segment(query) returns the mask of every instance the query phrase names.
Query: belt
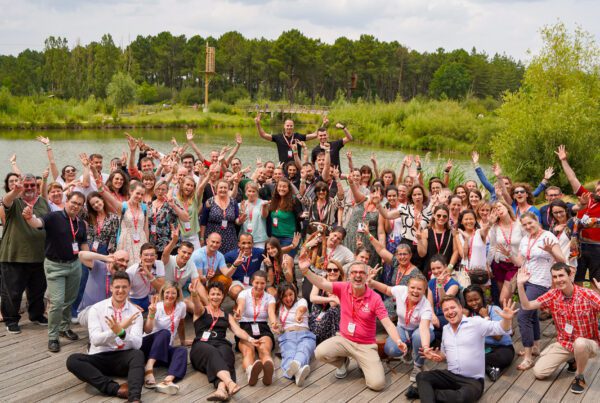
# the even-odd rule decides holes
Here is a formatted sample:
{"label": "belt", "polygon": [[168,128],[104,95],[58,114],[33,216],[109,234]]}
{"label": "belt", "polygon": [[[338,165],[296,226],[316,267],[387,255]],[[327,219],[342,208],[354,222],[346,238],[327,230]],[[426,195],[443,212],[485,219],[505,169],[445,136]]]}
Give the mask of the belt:
{"label": "belt", "polygon": [[49,260],[52,262],[60,264],[70,264],[78,260],[79,259],[66,260],[56,259],[47,257],[45,258]]}

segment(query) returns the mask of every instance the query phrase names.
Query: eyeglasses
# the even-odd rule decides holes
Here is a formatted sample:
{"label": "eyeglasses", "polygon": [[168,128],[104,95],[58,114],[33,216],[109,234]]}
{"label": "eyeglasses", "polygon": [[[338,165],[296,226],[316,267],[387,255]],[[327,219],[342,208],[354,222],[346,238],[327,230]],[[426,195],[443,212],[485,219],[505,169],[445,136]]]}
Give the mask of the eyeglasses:
{"label": "eyeglasses", "polygon": [[435,214],[437,215],[434,217],[438,218],[442,218],[447,219],[448,217],[448,215]]}
{"label": "eyeglasses", "polygon": [[408,253],[396,253],[397,256],[410,256],[410,254]]}
{"label": "eyeglasses", "polygon": [[562,210],[557,210],[559,211],[554,210],[556,211],[552,211],[552,214],[558,215],[562,215],[566,214],[566,211]]}
{"label": "eyeglasses", "polygon": [[327,271],[329,273],[339,273],[339,269],[335,268],[327,268],[326,272]]}
{"label": "eyeglasses", "polygon": [[76,169],[66,169],[65,172],[65,173],[69,174],[67,173],[75,173],[76,171]]}
{"label": "eyeglasses", "polygon": [[24,184],[23,187],[24,189],[33,188],[37,188],[37,184]]}
{"label": "eyeglasses", "polygon": [[327,189],[317,189],[316,192],[327,192]]}
{"label": "eyeglasses", "polygon": [[365,275],[367,274],[362,271],[351,271],[350,274],[355,276],[360,275],[360,276]]}
{"label": "eyeglasses", "polygon": [[515,190],[514,189],[513,194],[524,194],[527,192],[524,190]]}

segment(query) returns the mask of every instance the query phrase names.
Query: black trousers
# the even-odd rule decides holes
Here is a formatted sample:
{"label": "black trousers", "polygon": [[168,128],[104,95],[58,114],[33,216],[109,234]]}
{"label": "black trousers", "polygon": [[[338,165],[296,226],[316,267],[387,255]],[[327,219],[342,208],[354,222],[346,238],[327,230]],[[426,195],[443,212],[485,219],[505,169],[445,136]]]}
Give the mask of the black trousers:
{"label": "black trousers", "polygon": [[19,312],[21,304],[23,292],[27,290],[28,310],[30,320],[36,320],[43,316],[44,312],[44,296],[47,286],[43,263],[18,263],[2,262],[0,265],[0,270],[2,278],[1,287],[1,302],[0,307],[2,315],[7,325],[19,322],[20,318]]}
{"label": "black trousers", "polygon": [[512,345],[508,346],[498,346],[486,345],[486,347],[491,347],[492,351],[486,354],[485,355],[485,363],[486,367],[494,367],[499,368],[501,371],[510,366],[514,358],[515,351]]}
{"label": "black trousers", "polygon": [[455,374],[447,370],[433,370],[419,373],[416,378],[421,403],[445,402],[460,403],[476,402],[483,394],[484,383],[483,379],[474,379]]}
{"label": "black trousers", "polygon": [[129,396],[129,401],[140,400],[144,376],[144,364],[145,366],[144,354],[141,350],[135,349],[129,350],[105,352],[91,355],[78,353],[69,356],[66,363],[68,370],[81,380],[92,385],[101,392],[107,395],[116,396],[119,388],[119,384],[108,377],[111,376],[127,377]]}
{"label": "black trousers", "polygon": [[232,380],[236,382],[235,357],[232,345],[228,342],[224,340],[216,340],[210,339],[206,342],[196,340],[193,344],[190,353],[190,360],[194,369],[207,375],[208,381],[217,387],[221,380],[217,377],[217,373],[224,370],[229,372]]}

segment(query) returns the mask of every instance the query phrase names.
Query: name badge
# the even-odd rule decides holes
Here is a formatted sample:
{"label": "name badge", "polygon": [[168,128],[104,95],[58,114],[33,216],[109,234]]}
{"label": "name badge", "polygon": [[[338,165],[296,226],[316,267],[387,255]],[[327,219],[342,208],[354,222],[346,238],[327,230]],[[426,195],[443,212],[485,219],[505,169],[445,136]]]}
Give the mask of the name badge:
{"label": "name badge", "polygon": [[277,227],[278,225],[278,218],[276,217],[275,216],[272,220],[273,227]]}
{"label": "name badge", "polygon": [[320,312],[316,319],[318,321],[319,321],[324,317],[325,313],[326,312],[321,311],[323,312]]}
{"label": "name badge", "polygon": [[347,329],[350,334],[353,335],[355,331],[356,325],[355,323],[349,322],[348,325]]}
{"label": "name badge", "polygon": [[99,245],[99,241],[94,241],[92,245],[92,251],[95,252],[98,250]]}
{"label": "name badge", "polygon": [[222,220],[221,223],[221,228],[223,229],[227,228],[228,221],[226,220]]}
{"label": "name badge", "polygon": [[260,329],[258,324],[257,323],[253,323],[251,324],[252,334],[254,336],[260,336]]}
{"label": "name badge", "polygon": [[362,223],[358,223],[357,230],[359,232],[363,232],[365,229],[365,227],[363,223],[361,222]]}
{"label": "name badge", "polygon": [[201,338],[201,341],[208,341],[208,340],[210,337],[211,332],[209,331],[204,331]]}
{"label": "name badge", "polygon": [[189,221],[187,222],[182,223],[184,224],[184,229],[187,231],[191,230],[191,224]]}
{"label": "name badge", "polygon": [[288,158],[292,158],[293,154],[292,150],[290,148],[288,151]]}
{"label": "name badge", "polygon": [[79,247],[77,242],[73,242],[72,245],[72,250],[73,254],[78,254],[79,252]]}
{"label": "name badge", "polygon": [[249,233],[253,232],[252,231],[252,224],[250,223],[248,223],[246,230]]}
{"label": "name badge", "polygon": [[155,224],[153,224],[150,226],[150,230],[152,234],[156,234],[157,230],[157,228]]}
{"label": "name badge", "polygon": [[248,285],[250,284],[250,280],[249,276],[244,276],[243,281],[244,285]]}
{"label": "name badge", "polygon": [[138,233],[134,232],[132,235],[132,240],[133,238],[134,243],[139,243],[140,241],[140,235]]}
{"label": "name badge", "polygon": [[570,323],[566,323],[565,326],[565,332],[570,335],[571,334],[573,333],[574,327]]}
{"label": "name badge", "polygon": [[123,349],[125,347],[125,343],[118,337],[115,337],[115,342],[117,349]]}

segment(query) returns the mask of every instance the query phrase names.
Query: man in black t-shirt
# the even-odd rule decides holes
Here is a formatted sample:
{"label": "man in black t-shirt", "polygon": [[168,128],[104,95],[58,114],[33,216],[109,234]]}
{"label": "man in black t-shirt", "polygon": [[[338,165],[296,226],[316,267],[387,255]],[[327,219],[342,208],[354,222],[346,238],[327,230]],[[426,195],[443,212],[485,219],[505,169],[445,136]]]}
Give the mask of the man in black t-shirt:
{"label": "man in black t-shirt", "polygon": [[[305,141],[315,139],[317,136],[317,131],[306,135],[294,132],[294,122],[290,119],[285,120],[284,125],[284,130],[283,134],[272,135],[265,132],[261,125],[261,116],[259,112],[255,119],[256,126],[259,134],[264,140],[275,142],[277,146],[279,161],[284,164],[289,161],[293,161],[294,159],[293,155],[295,151],[293,151],[291,145],[299,141]],[[325,117],[323,122],[324,127],[328,122],[327,117]],[[299,158],[301,158],[301,148],[298,148]]]}
{"label": "man in black t-shirt", "polygon": [[331,146],[330,150],[331,166],[336,167],[341,170],[340,155],[340,151],[344,146],[347,143],[354,139],[346,127],[342,123],[337,123],[335,127],[344,131],[345,136],[341,139],[332,141],[328,141],[328,133],[326,127],[322,127],[317,130],[317,134],[320,144],[314,147],[311,153],[311,162],[315,164],[318,154],[324,150],[323,145],[328,142]]}

